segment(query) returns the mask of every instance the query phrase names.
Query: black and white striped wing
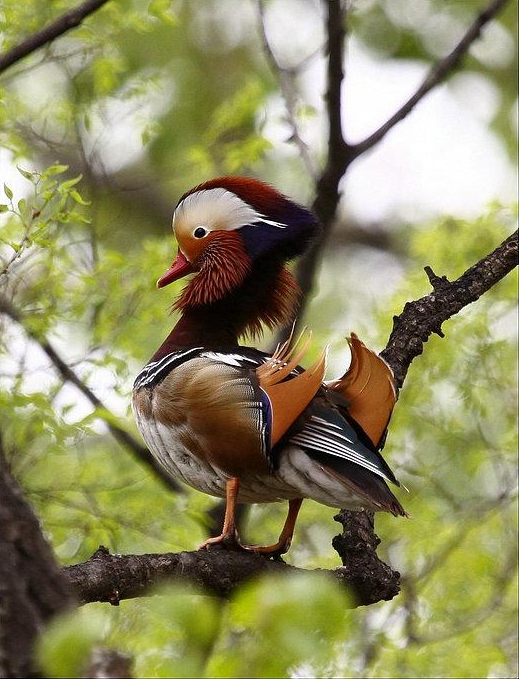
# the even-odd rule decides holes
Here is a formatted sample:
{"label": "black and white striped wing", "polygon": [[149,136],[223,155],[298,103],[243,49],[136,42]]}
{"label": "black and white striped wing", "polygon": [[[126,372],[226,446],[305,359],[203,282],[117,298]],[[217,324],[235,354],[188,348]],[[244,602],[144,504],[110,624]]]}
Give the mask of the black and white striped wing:
{"label": "black and white striped wing", "polygon": [[389,467],[378,451],[370,448],[361,441],[355,429],[339,411],[325,405],[316,405],[312,409],[312,413],[302,429],[290,437],[289,442],[301,447],[309,454],[315,453],[318,458],[324,461],[328,458],[331,466],[335,466],[334,461],[340,459],[359,466],[386,480],[390,481],[398,486],[400,485]]}

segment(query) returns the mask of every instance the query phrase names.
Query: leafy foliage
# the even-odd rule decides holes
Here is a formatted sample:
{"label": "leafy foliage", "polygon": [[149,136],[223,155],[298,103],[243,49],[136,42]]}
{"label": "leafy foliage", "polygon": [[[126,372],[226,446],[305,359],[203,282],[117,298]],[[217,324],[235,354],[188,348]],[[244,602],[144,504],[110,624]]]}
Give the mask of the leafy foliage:
{"label": "leafy foliage", "polygon": [[[263,64],[250,18],[229,1],[217,17],[206,2],[123,2],[108,4],[83,25],[19,67],[3,84],[3,142],[19,165],[19,181],[7,180],[0,208],[0,276],[3,294],[15,305],[22,323],[1,316],[0,407],[3,437],[15,473],[22,483],[62,564],[86,560],[100,543],[119,553],[192,549],[205,538],[211,498],[190,490],[175,496],[112,439],[105,424],[114,421],[136,434],[128,406],[132,378],[169,329],[166,299],[152,287],[175,247],[166,231],[174,196],[211,174],[250,171],[277,181],[282,165],[285,185],[303,200],[309,183],[288,134],[275,147],[265,129],[280,101],[276,85]],[[446,340],[434,337],[411,368],[394,415],[385,454],[410,492],[399,495],[413,519],[377,516],[382,556],[402,573],[403,593],[392,602],[346,612],[346,594],[326,579],[263,580],[249,585],[227,604],[173,587],[154,597],[123,602],[118,609],[93,604],[54,624],[42,639],[40,651],[48,676],[78,676],[94,644],[117,647],[135,657],[135,676],[458,676],[514,676],[516,657],[516,422],[516,273],[446,324]],[[369,248],[329,248],[320,278],[320,293],[306,320],[316,331],[315,352],[330,339],[338,373],[345,363],[343,335],[353,329],[374,346],[381,347],[402,304],[429,291],[423,265],[453,279],[509,235],[517,210],[493,204],[484,216],[468,221],[447,217],[415,229],[396,225],[383,271],[397,271],[398,287],[365,282],[379,268],[380,254]],[[423,41],[438,17],[461,21],[471,3],[445,2],[440,11],[419,3],[427,17],[395,11],[393,2],[359,4],[351,16],[351,32],[371,50],[400,59],[432,60],[435,40]],[[332,510],[308,501],[303,508],[289,560],[299,566],[334,568],[338,561],[329,543],[336,530]],[[4,49],[75,3],[61,0],[47,3],[6,1],[1,9]],[[493,125],[512,154],[509,105],[516,92],[506,69],[473,55],[470,66],[495,83],[502,95]],[[49,340],[109,409],[97,411],[58,376],[37,343]],[[283,519],[284,507],[254,506],[246,530],[253,541],[273,540]],[[500,27],[513,36],[513,18],[508,12]],[[353,275],[343,271],[347,255]]]}

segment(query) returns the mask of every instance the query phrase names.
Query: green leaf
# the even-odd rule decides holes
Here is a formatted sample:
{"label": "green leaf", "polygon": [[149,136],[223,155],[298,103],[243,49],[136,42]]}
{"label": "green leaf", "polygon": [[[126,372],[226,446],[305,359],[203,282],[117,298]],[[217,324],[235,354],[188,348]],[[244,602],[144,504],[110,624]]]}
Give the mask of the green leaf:
{"label": "green leaf", "polygon": [[78,184],[81,180],[83,176],[84,175],[80,174],[79,175],[69,180],[67,180],[61,183],[59,187],[60,192],[62,193],[67,191],[72,187]]}
{"label": "green leaf", "polygon": [[23,169],[18,166],[16,166],[20,174],[25,178],[31,181],[33,180],[33,179],[36,175],[37,174]]}
{"label": "green leaf", "polygon": [[91,220],[85,216],[78,212],[73,210],[74,211],[69,212],[69,219],[66,221],[73,221],[85,224],[90,224]]}
{"label": "green leaf", "polygon": [[102,95],[107,94],[115,89],[118,83],[118,66],[116,62],[113,58],[104,57],[96,60],[93,65],[93,73],[94,87],[96,92]]}
{"label": "green leaf", "polygon": [[8,199],[12,199],[13,197],[13,192],[4,182],[4,192]]}
{"label": "green leaf", "polygon": [[5,204],[0,204],[0,213],[3,213],[8,211],[9,210],[9,206]]}
{"label": "green leaf", "polygon": [[53,677],[74,677],[83,676],[83,670],[92,650],[93,646],[102,640],[106,621],[106,617],[101,610],[82,609],[60,616],[51,622],[40,639],[37,650],[38,661],[48,676]]}
{"label": "green leaf", "polygon": [[171,26],[176,25],[177,21],[175,16],[171,10],[171,4],[170,0],[151,0],[148,6],[148,12],[165,23]]}
{"label": "green leaf", "polygon": [[68,165],[55,164],[48,167],[42,174],[43,177],[49,177],[53,175],[60,174],[65,172],[69,169]]}
{"label": "green leaf", "polygon": [[72,190],[69,195],[71,196],[76,203],[86,206],[91,204],[90,201],[85,201],[82,197],[77,190]]}

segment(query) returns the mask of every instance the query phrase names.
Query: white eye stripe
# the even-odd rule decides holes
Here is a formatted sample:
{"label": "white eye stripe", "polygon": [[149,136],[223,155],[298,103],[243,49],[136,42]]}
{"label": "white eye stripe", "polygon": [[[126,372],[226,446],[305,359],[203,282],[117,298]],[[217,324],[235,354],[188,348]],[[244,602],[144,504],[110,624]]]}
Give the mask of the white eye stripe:
{"label": "white eye stripe", "polygon": [[[261,219],[261,223],[262,222],[275,227],[283,229],[286,228],[286,225],[272,220],[267,219],[262,215],[260,215]],[[252,224],[255,225],[257,224]]]}
{"label": "white eye stripe", "polygon": [[267,218],[230,191],[223,188],[216,188],[197,191],[189,195],[177,206],[173,218],[173,229],[178,232],[193,234],[198,227],[202,226],[210,231],[209,225],[220,230],[235,230],[247,225],[260,225],[261,222],[277,228],[286,228],[284,224]]}

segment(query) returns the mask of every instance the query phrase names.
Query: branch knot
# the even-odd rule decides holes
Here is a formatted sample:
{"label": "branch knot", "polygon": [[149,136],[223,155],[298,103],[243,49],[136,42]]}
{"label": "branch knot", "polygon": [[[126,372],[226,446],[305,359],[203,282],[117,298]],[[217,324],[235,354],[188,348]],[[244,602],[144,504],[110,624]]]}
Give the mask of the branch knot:
{"label": "branch knot", "polygon": [[435,274],[431,267],[427,265],[424,268],[424,270],[432,287],[435,292],[442,292],[446,290],[450,287],[451,283],[446,276],[439,276]]}

